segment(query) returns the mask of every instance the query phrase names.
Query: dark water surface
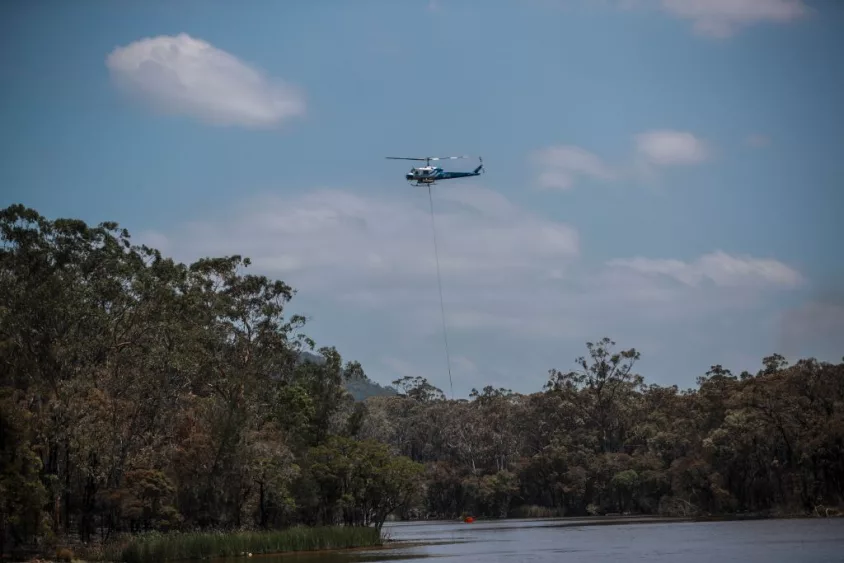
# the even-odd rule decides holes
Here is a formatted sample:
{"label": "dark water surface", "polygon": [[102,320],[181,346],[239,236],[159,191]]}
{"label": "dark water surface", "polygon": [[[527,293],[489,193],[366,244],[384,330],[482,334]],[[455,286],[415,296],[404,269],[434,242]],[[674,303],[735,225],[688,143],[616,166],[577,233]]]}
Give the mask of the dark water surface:
{"label": "dark water surface", "polygon": [[593,519],[560,519],[556,520],[509,520],[468,524],[460,523],[399,523],[385,525],[385,530],[397,543],[383,549],[313,554],[295,554],[253,557],[247,560],[264,563],[352,563],[414,561],[482,563],[489,562],[629,562],[728,563],[819,563],[844,562],[844,519],[810,519],[709,522],[646,521],[639,523],[615,523],[604,521],[598,526]]}

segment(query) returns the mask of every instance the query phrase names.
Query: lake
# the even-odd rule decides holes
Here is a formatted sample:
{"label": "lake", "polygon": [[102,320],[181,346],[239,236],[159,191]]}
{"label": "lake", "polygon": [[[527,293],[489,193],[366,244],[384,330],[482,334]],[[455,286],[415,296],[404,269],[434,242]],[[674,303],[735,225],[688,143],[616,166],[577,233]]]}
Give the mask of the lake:
{"label": "lake", "polygon": [[464,563],[505,562],[614,562],[623,561],[699,563],[708,562],[821,563],[844,562],[844,518],[705,522],[668,521],[656,519],[633,523],[605,519],[581,519],[506,520],[468,524],[436,522],[386,524],[385,530],[397,543],[387,548],[328,553],[253,557],[248,560],[266,563],[352,563],[414,561],[429,558],[438,562],[457,561]]}

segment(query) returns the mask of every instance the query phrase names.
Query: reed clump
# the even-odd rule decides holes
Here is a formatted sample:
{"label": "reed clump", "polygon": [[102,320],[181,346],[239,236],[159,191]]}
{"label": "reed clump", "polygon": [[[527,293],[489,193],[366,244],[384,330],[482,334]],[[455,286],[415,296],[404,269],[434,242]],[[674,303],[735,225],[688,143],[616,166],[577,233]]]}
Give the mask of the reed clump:
{"label": "reed clump", "polygon": [[153,533],[136,536],[104,550],[103,560],[130,563],[149,563],[180,560],[190,560],[251,554],[255,555],[299,551],[308,551],[355,548],[380,546],[384,542],[381,533],[377,528],[344,526],[328,527],[302,527],[274,531],[159,533]]}

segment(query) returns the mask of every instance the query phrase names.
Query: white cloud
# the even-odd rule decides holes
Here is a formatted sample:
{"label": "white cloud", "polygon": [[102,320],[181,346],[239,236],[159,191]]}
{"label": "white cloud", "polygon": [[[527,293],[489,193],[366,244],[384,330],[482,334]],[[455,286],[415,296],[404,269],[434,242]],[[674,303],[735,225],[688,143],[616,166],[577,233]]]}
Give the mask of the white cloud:
{"label": "white cloud", "polygon": [[761,287],[776,286],[788,288],[794,288],[802,284],[804,280],[801,274],[792,268],[776,260],[755,258],[746,256],[734,256],[719,250],[700,257],[692,262],[666,259],[652,259],[641,257],[611,260],[608,265],[612,267],[627,268],[643,274],[667,276],[675,279],[687,285],[696,286],[706,279],[720,287]]}
{"label": "white cloud", "polygon": [[[257,267],[293,279],[305,287],[333,288],[342,276],[344,280],[335,295],[353,301],[379,301],[381,288],[401,293],[421,286],[428,287],[435,268],[430,217],[426,195],[419,191],[413,196],[389,200],[364,198],[351,192],[320,189],[291,201],[270,195],[243,204],[230,219],[201,221],[187,224],[182,231],[168,236],[169,247],[174,247],[173,235],[179,239],[178,249],[188,256],[228,253],[247,253]],[[579,238],[576,230],[567,225],[550,221],[515,206],[500,194],[475,187],[451,187],[435,195],[436,226],[440,240],[440,260],[444,278],[476,288],[494,287],[513,276],[540,276],[548,263],[559,267],[579,255]]]}
{"label": "white cloud", "polygon": [[601,180],[611,180],[615,178],[613,170],[596,155],[576,146],[563,145],[545,148],[534,155],[534,160],[541,168],[539,179],[539,184],[542,188],[566,190],[572,187],[578,177],[586,177]]}
{"label": "white cloud", "polygon": [[803,0],[660,0],[662,9],[676,17],[692,21],[696,32],[702,35],[719,38],[728,37],[735,34],[740,28],[763,22],[786,23],[805,17],[810,10]]}
{"label": "white cloud", "polygon": [[767,23],[781,24],[793,22],[808,16],[812,11],[805,0],[556,0],[556,4],[565,7],[581,6],[588,7],[607,7],[623,10],[657,9],[675,18],[691,21],[696,34],[712,38],[723,39],[734,35],[743,28],[753,25]]}
{"label": "white cloud", "polygon": [[707,143],[690,132],[666,129],[645,131],[634,136],[634,149],[630,162],[609,164],[598,155],[577,146],[563,145],[547,147],[532,154],[531,159],[537,168],[537,183],[540,188],[547,189],[567,190],[573,188],[577,181],[586,178],[607,182],[639,177],[649,178],[653,176],[657,168],[675,166],[700,164],[709,158],[710,150]]}
{"label": "white cloud", "polygon": [[688,132],[671,130],[653,130],[636,135],[635,140],[637,153],[649,163],[659,166],[686,165],[698,164],[706,160],[708,156],[708,151],[705,143],[694,135]]}
{"label": "white cloud", "polygon": [[[443,285],[449,325],[460,330],[502,330],[522,334],[571,336],[601,321],[599,311],[624,306],[630,314],[650,308],[650,315],[676,315],[703,304],[693,293],[707,289],[700,283],[706,278],[721,290],[732,288],[796,287],[802,279],[799,273],[776,260],[734,256],[718,251],[689,262],[640,258],[614,260],[604,266],[591,266],[579,257],[579,235],[573,227],[544,218],[517,206],[499,194],[482,188],[454,186],[437,192],[435,205]],[[308,296],[327,298],[344,305],[394,314],[422,333],[435,334],[441,330],[430,218],[426,198],[420,191],[416,197],[370,198],[340,190],[322,190],[291,199],[269,196],[249,201],[221,218],[190,223],[170,234],[150,233],[156,242],[165,244],[181,261],[206,255],[239,254],[251,257],[256,269],[283,278]],[[681,286],[667,282],[666,277],[684,282]]]}
{"label": "white cloud", "polygon": [[297,89],[278,80],[267,76],[260,70],[202,40],[182,33],[176,36],[160,36],[142,39],[114,49],[106,59],[106,65],[117,84],[126,94],[162,112],[189,115],[210,123],[255,128],[272,127],[291,117],[302,115],[305,110],[304,98]]}

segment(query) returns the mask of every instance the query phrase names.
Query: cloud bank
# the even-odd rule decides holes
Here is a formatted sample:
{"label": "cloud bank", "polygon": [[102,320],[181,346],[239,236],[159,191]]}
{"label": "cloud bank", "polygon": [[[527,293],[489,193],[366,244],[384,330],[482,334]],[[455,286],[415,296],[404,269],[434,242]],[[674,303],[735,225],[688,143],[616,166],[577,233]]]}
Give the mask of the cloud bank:
{"label": "cloud bank", "polygon": [[[627,334],[654,355],[668,333],[749,312],[763,305],[767,295],[797,288],[803,279],[799,272],[776,260],[717,251],[686,260],[655,257],[622,257],[605,262],[583,255],[576,228],[521,208],[494,191],[472,186],[453,186],[435,193],[435,211],[448,329],[463,373],[459,385],[512,377],[510,364],[524,361],[526,348],[555,351],[562,343],[579,350],[586,339]],[[389,372],[381,381],[388,381],[398,373],[433,374],[432,381],[441,386],[448,383],[434,374],[443,372],[441,321],[427,195],[370,197],[346,190],[319,190],[295,197],[263,196],[245,202],[217,218],[207,217],[167,233],[147,233],[144,238],[157,241],[164,251],[184,261],[202,256],[238,253],[253,258],[253,269],[284,280],[299,290],[294,310],[318,314],[320,326],[332,330],[329,340],[362,361],[369,373]],[[361,346],[377,349],[375,358],[359,352]],[[406,363],[398,371],[396,357]]]}
{"label": "cloud bank", "polygon": [[809,9],[803,0],[660,0],[661,8],[666,12],[676,17],[693,21],[694,31],[701,35],[717,38],[725,38],[734,35],[741,29],[751,25],[763,23],[788,23],[802,18],[808,15]]}
{"label": "cloud bank", "polygon": [[187,115],[212,124],[257,128],[274,127],[293,117],[303,115],[305,111],[304,97],[297,89],[277,79],[272,78],[229,53],[204,41],[182,33],[176,36],[160,36],[142,39],[114,49],[106,58],[106,65],[112,77],[122,92],[154,109],[165,113]]}
{"label": "cloud bank", "polygon": [[593,180],[605,182],[617,181],[639,177],[643,175],[651,176],[660,168],[698,165],[709,159],[711,151],[708,143],[690,132],[667,129],[658,129],[641,132],[632,138],[633,147],[628,163],[608,163],[602,157],[583,148],[571,145],[560,145],[548,147],[537,151],[532,155],[532,160],[537,169],[537,185],[543,189],[570,190],[581,180]]}
{"label": "cloud bank", "polygon": [[563,5],[608,6],[622,10],[656,9],[669,16],[692,22],[694,34],[711,39],[723,39],[731,37],[750,26],[765,24],[785,24],[794,22],[809,16],[813,11],[804,0],[558,0]]}
{"label": "cloud bank", "polygon": [[667,259],[652,259],[640,257],[629,259],[615,259],[608,262],[610,266],[625,268],[647,275],[668,276],[690,286],[698,286],[707,279],[719,287],[769,287],[796,288],[804,282],[803,276],[792,268],[776,260],[756,258],[748,256],[734,256],[718,250],[702,256],[691,262]]}

